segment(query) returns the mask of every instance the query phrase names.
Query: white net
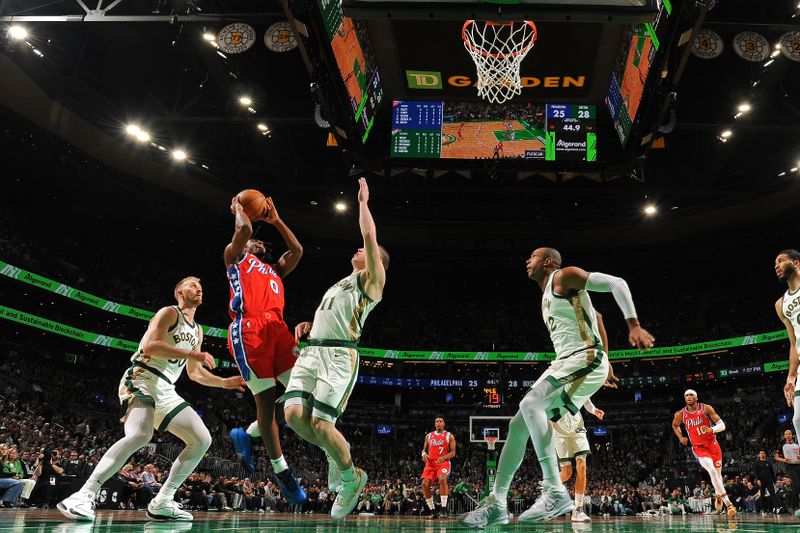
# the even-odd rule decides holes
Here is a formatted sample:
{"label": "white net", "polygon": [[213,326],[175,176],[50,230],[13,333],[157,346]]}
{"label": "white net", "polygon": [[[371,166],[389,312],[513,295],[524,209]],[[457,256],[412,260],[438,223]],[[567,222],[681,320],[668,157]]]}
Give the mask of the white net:
{"label": "white net", "polygon": [[521,93],[520,64],[536,42],[537,33],[535,24],[530,21],[522,21],[502,23],[487,21],[467,20],[463,26],[462,35],[465,47],[470,54],[476,65],[478,77],[477,87],[479,97],[493,103],[502,103]]}

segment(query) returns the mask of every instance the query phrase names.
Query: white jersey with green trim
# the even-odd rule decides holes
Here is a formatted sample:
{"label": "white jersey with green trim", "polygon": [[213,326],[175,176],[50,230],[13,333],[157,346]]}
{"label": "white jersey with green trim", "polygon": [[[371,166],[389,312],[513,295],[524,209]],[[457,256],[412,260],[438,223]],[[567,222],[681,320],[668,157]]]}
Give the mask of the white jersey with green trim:
{"label": "white jersey with green trim", "polygon": [[352,342],[358,342],[367,316],[380,300],[372,300],[366,293],[361,285],[360,273],[354,273],[339,281],[327,290],[320,305],[316,310],[311,331],[309,335],[309,340],[338,340]]}
{"label": "white jersey with green trim", "polygon": [[[182,358],[168,359],[152,357],[144,353],[143,338],[137,350],[130,359],[135,367],[145,367],[158,373],[173,384],[179,379],[186,366],[187,359]],[[193,351],[200,341],[200,326],[196,324],[190,324],[177,306],[172,306],[177,312],[177,322],[167,333],[163,340],[174,347]]]}
{"label": "white jersey with green trim", "polygon": [[580,411],[574,415],[567,411],[566,410],[558,421],[554,423],[553,427],[558,436],[565,437],[573,437],[577,434],[586,433],[586,429],[584,424],[584,420]]}
{"label": "white jersey with green trim", "polygon": [[542,299],[542,313],[545,324],[548,329],[556,354],[556,359],[562,359],[592,347],[600,347],[601,343],[596,313],[594,309],[589,295],[586,290],[581,290],[570,296],[564,296],[556,294],[553,289],[553,282],[557,270],[550,275],[545,287]]}
{"label": "white jersey with green trim", "polygon": [[793,292],[793,293],[787,290],[782,299],[782,314],[790,321],[794,331],[796,344],[800,347],[800,288]]}

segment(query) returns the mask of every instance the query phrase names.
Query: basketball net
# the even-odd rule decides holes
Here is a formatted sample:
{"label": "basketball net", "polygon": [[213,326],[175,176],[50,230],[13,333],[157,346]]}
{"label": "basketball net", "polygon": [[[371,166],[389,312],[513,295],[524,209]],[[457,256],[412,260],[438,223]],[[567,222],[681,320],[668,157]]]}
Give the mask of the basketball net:
{"label": "basketball net", "polygon": [[498,438],[499,437],[493,436],[486,436],[485,439],[487,444],[488,450],[493,450],[495,449],[495,445]]}
{"label": "basketball net", "polygon": [[521,93],[521,85],[520,68],[522,60],[533,47],[537,37],[536,27],[532,21],[499,22],[471,20],[465,22],[462,31],[462,37],[466,48],[476,65],[478,77],[477,87],[479,96],[492,103],[502,103]]}

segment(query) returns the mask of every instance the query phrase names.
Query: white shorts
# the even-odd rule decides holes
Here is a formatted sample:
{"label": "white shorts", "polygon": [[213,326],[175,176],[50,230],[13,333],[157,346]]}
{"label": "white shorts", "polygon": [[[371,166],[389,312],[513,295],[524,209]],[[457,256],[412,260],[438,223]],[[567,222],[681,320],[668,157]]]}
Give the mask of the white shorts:
{"label": "white shorts", "polygon": [[333,422],[343,413],[358,376],[359,356],[355,348],[315,346],[306,346],[300,353],[292,371],[285,393],[281,399],[287,405],[303,405],[312,408],[312,416]]}
{"label": "white shorts", "polygon": [[591,454],[588,438],[586,432],[581,433],[576,433],[572,436],[568,437],[563,437],[557,434],[555,436],[555,446],[559,462],[568,463],[574,458]]}
{"label": "white shorts", "polygon": [[137,399],[153,407],[155,411],[153,427],[160,432],[166,431],[169,424],[176,415],[186,407],[192,406],[178,395],[173,384],[142,367],[132,367],[122,377],[119,389],[119,397],[121,404],[121,410],[120,421],[125,421],[133,400]]}
{"label": "white shorts", "polygon": [[534,388],[542,382],[547,381],[557,390],[556,394],[551,395],[551,403],[546,410],[549,419],[554,422],[558,421],[566,410],[576,415],[584,404],[596,391],[600,389],[607,379],[609,364],[607,354],[602,351],[594,349],[588,349],[569,357],[553,361],[533,385]]}

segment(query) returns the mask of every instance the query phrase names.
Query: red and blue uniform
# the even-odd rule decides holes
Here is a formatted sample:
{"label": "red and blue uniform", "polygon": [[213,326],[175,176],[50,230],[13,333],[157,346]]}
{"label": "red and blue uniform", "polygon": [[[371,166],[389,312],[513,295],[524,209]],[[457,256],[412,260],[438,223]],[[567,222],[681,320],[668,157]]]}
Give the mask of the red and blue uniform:
{"label": "red and blue uniform", "polygon": [[451,470],[451,465],[449,460],[437,464],[437,459],[449,453],[449,442],[450,434],[446,431],[440,433],[434,432],[427,434],[427,449],[428,459],[420,479],[428,479],[433,482],[437,480],[441,474],[448,476]]}
{"label": "red and blue uniform", "polygon": [[247,252],[244,256],[229,268],[227,272],[230,288],[229,313],[233,322],[229,325],[228,347],[244,379],[248,381],[254,378],[275,378],[293,367],[296,359],[295,350],[296,342],[283,319],[283,311],[285,303],[283,283],[280,277],[271,265],[264,263],[251,253]]}
{"label": "red and blue uniform", "polygon": [[686,407],[683,408],[683,421],[690,441],[692,445],[693,452],[697,458],[704,457],[708,457],[713,460],[714,466],[718,468],[722,466],[722,454],[721,449],[713,432],[700,433],[700,427],[712,427],[711,421],[705,413],[703,404],[699,403],[696,410],[690,413]]}

